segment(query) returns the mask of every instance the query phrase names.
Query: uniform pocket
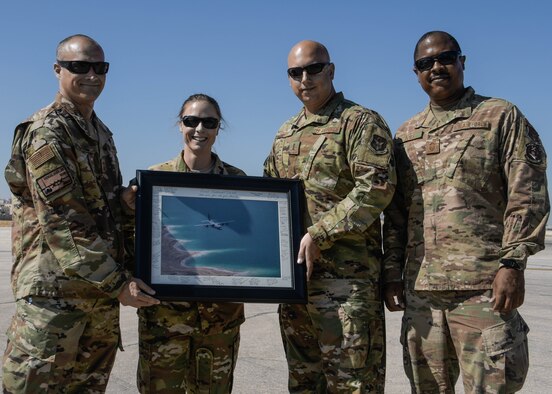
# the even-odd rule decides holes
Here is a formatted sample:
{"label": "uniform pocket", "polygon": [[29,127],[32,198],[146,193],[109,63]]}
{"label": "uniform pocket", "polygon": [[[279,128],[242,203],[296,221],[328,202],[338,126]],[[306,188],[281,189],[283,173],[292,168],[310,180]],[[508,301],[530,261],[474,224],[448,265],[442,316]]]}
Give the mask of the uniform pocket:
{"label": "uniform pocket", "polygon": [[85,327],[85,323],[79,320],[82,313],[66,311],[55,311],[48,308],[47,301],[41,306],[30,303],[22,299],[17,302],[17,311],[7,332],[8,338],[22,351],[32,357],[47,362],[54,362],[58,365],[67,365],[75,360],[78,349],[78,344]]}
{"label": "uniform pocket", "polygon": [[345,368],[352,368],[350,369],[363,368],[366,364],[368,355],[370,348],[370,342],[371,334],[370,325],[366,323],[370,318],[365,311],[360,310],[358,306],[342,305],[343,314],[341,318],[343,331],[342,360],[341,365]]}
{"label": "uniform pocket", "polygon": [[483,330],[482,335],[484,349],[493,367],[499,370],[504,369],[505,381],[509,391],[514,392],[519,390],[523,385],[529,366],[527,334],[530,330],[520,314],[516,312],[512,318],[499,324]]}
{"label": "uniform pocket", "polygon": [[29,321],[17,314],[12,319],[11,324],[6,333],[10,341],[25,354],[42,361],[53,362],[55,357],[56,351],[57,336],[45,330],[38,328]]}

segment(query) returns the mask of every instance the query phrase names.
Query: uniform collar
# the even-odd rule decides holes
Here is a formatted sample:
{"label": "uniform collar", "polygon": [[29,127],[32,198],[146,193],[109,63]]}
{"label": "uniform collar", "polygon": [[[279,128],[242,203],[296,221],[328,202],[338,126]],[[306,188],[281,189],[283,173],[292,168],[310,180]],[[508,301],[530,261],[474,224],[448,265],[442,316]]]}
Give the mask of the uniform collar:
{"label": "uniform collar", "polygon": [[[211,156],[215,163],[213,167],[212,174],[227,175],[228,173],[225,168],[222,162],[216,153],[211,152]],[[175,169],[177,172],[190,172],[190,170],[183,158],[183,150],[180,155],[176,158]]]}
{"label": "uniform collar", "polygon": [[[53,109],[63,109],[67,115],[71,117],[81,128],[88,137],[94,140],[98,140],[98,137],[93,131],[89,130],[88,123],[72,102],[63,96],[58,92],[56,95],[55,100],[53,104]],[[96,128],[103,127],[111,136],[111,132],[106,128],[93,111],[90,120],[90,122],[94,124]]]}
{"label": "uniform collar", "polygon": [[307,117],[306,114],[306,109],[303,107],[292,124],[292,128],[297,129],[314,123],[321,124],[325,124],[329,122],[331,116],[339,105],[341,103],[344,101],[344,96],[342,92],[339,92],[334,95],[322,109],[315,114],[313,114]]}
{"label": "uniform collar", "polygon": [[472,113],[472,106],[471,104],[476,91],[471,87],[467,87],[464,94],[458,102],[448,110],[448,114],[445,120],[441,122],[435,118],[431,110],[431,106],[429,103],[421,114],[419,121],[415,125],[415,129],[424,128],[434,129],[442,126],[460,118],[469,118]]}

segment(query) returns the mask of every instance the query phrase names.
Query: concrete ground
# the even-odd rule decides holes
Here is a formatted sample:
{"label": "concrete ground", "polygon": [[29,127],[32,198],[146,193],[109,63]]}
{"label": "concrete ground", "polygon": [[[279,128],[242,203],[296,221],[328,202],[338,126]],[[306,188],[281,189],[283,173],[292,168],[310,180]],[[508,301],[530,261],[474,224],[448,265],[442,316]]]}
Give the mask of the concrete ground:
{"label": "concrete ground", "polygon": [[[242,325],[240,351],[235,373],[234,393],[240,394],[287,393],[287,369],[280,338],[276,311],[277,305],[269,304],[246,304],[246,322]],[[552,325],[552,243],[548,249],[531,258],[526,274],[526,285],[527,289],[525,303],[520,310],[531,329],[529,335],[530,357],[530,370],[522,393],[542,393],[551,392],[552,382],[552,342],[550,332]],[[137,320],[134,308],[122,307],[121,318],[124,352],[119,352],[109,384],[107,392],[113,394],[136,393],[135,382],[138,346],[137,339]],[[402,356],[398,339],[402,313],[388,313],[386,317],[387,333],[387,361],[386,392],[393,394],[409,393],[410,389],[402,367]],[[0,228],[0,352],[3,353],[6,341],[5,332],[13,312],[13,299],[9,282],[11,263],[9,228]],[[457,392],[463,393],[461,382],[457,383]]]}

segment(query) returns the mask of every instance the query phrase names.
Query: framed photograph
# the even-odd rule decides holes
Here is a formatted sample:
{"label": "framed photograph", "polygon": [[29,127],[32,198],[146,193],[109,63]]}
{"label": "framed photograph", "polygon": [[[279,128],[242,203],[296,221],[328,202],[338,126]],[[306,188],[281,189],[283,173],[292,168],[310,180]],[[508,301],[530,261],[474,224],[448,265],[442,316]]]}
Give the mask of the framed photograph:
{"label": "framed photograph", "polygon": [[303,193],[301,182],[297,180],[138,170],[137,175],[138,188],[136,206],[136,275],[156,290],[156,298],[167,300],[184,300],[214,302],[227,302],[306,303],[306,270],[304,264],[296,264],[300,241],[303,235],[302,214]]}

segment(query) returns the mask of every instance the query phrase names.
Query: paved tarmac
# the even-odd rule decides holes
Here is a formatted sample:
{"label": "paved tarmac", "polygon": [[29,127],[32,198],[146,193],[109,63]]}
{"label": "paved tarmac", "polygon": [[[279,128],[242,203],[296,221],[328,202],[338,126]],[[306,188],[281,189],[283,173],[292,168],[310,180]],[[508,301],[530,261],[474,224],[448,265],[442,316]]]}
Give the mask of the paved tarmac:
{"label": "paved tarmac", "polygon": [[[276,309],[278,305],[268,304],[246,304],[246,322],[242,325],[239,355],[235,373],[234,394],[260,394],[264,393],[277,394],[287,392],[287,366],[285,361],[279,333]],[[544,393],[551,392],[552,382],[552,342],[550,331],[552,324],[552,238],[546,250],[531,258],[526,274],[526,294],[525,303],[519,310],[532,330],[529,334],[530,358],[530,370],[522,393]],[[121,321],[124,351],[118,354],[107,392],[113,394],[137,393],[135,382],[138,346],[137,339],[137,320],[134,308],[123,307],[121,313]],[[402,313],[387,313],[387,360],[386,393],[395,394],[409,393],[410,389],[402,367],[402,353],[398,339]],[[9,283],[11,260],[9,228],[0,228],[0,352],[3,353],[6,341],[5,332],[14,309],[13,298]],[[464,393],[460,380],[457,385],[457,393]]]}

